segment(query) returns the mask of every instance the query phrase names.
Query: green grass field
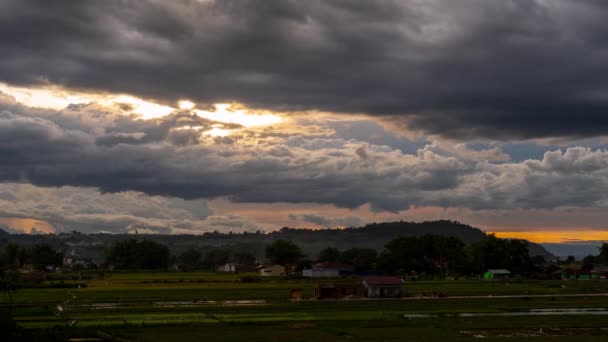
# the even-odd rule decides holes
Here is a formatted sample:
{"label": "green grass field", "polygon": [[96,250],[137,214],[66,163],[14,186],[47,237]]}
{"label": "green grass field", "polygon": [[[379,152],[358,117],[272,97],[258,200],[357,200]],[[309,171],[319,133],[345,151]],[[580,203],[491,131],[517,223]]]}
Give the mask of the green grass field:
{"label": "green grass field", "polygon": [[[303,288],[305,298],[311,297],[313,281],[305,280],[266,279],[256,283],[242,283],[239,275],[219,274],[204,272],[162,273],[144,273],[132,272],[107,274],[103,279],[89,280],[86,287],[78,289],[39,288],[21,290],[16,294],[13,316],[21,327],[37,330],[57,328],[67,336],[96,336],[99,332],[132,340],[151,341],[176,340],[219,340],[287,340],[292,341],[329,340],[403,340],[403,336],[416,336],[424,340],[440,340],[448,336],[451,340],[499,339],[568,340],[595,340],[608,338],[608,315],[586,313],[525,316],[483,316],[487,314],[525,314],[534,310],[589,308],[608,310],[608,297],[590,295],[608,293],[608,281],[528,281],[493,282],[473,280],[421,281],[405,283],[408,298],[401,300],[306,300],[294,302],[288,300],[290,289]],[[448,298],[426,299],[423,295],[442,293]],[[57,304],[64,305],[65,309],[58,318]],[[493,296],[524,295],[524,298],[504,298]],[[64,327],[69,320],[77,321],[71,328]],[[462,317],[463,313],[476,313],[475,317]],[[582,294],[576,297],[559,297],[567,294]],[[459,298],[462,296],[474,296],[482,298]],[[534,295],[550,295],[546,297],[534,297]],[[403,316],[414,314],[421,317]]]}

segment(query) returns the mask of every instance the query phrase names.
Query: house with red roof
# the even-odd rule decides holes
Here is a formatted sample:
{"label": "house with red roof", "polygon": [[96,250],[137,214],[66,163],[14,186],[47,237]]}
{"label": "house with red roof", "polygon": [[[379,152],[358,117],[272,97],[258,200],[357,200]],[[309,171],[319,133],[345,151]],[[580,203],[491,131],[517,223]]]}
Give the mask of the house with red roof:
{"label": "house with red roof", "polygon": [[395,276],[364,276],[362,279],[362,284],[365,290],[365,295],[370,298],[398,298],[403,297],[404,292],[403,285],[403,281],[401,277]]}

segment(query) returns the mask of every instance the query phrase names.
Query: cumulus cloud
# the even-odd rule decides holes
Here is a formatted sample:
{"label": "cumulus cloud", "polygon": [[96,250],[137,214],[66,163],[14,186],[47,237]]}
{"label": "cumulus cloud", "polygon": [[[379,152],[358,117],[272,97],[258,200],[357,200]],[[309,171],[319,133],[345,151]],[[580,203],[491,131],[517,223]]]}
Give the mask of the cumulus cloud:
{"label": "cumulus cloud", "polygon": [[192,232],[200,232],[210,230],[209,225],[205,221],[212,213],[206,200],[194,200],[186,201],[182,199],[157,196],[148,196],[142,193],[129,191],[110,194],[103,194],[92,188],[63,187],[57,188],[42,188],[27,184],[5,183],[0,185],[0,193],[10,195],[0,198],[0,217],[27,218],[42,220],[50,223],[59,231],[65,231],[76,230],[86,232],[104,231],[117,233],[137,229],[154,229],[159,232],[169,233],[175,228],[188,229]]}
{"label": "cumulus cloud", "polygon": [[[360,143],[342,139],[307,138],[297,135],[240,142],[236,144],[217,144],[208,136],[198,136],[205,141],[191,145],[176,145],[161,139],[164,135],[154,139],[123,139],[118,143],[100,143],[99,138],[114,130],[118,121],[123,132],[148,136],[148,125],[158,126],[174,122],[177,114],[143,124],[140,118],[124,116],[108,121],[104,118],[96,121],[92,112],[77,124],[65,124],[65,117],[83,115],[66,110],[60,114],[35,111],[16,113],[4,109],[0,118],[0,152],[4,157],[0,180],[7,182],[28,182],[41,186],[60,186],[67,185],[97,188],[103,192],[138,191],[151,195],[173,196],[189,199],[227,196],[237,201],[266,202],[280,201],[328,203],[346,207],[355,207],[368,202],[380,208],[398,208],[410,205],[399,195],[399,201],[385,200],[377,190],[391,183],[413,189],[430,189],[457,185],[457,179],[470,167],[451,157],[444,158],[427,151],[418,156],[406,155],[385,146],[369,146],[366,151],[367,159],[360,159]],[[411,169],[409,173],[401,174],[403,167]],[[368,184],[360,183],[362,177],[369,180]]]}
{"label": "cumulus cloud", "polygon": [[[174,144],[166,127],[189,126],[201,120],[194,114],[177,112],[161,119],[144,120],[135,116],[100,113],[97,107],[47,111],[0,103],[0,153],[3,157],[0,167],[0,182],[32,184],[43,187],[80,187],[120,196],[130,192],[146,194],[145,201],[155,203],[154,196],[187,199],[227,198],[237,202],[271,203],[275,202],[327,204],[345,208],[355,208],[368,203],[373,210],[394,212],[418,206],[463,207],[475,209],[555,208],[564,206],[587,207],[604,207],[608,202],[608,151],[577,147],[545,152],[543,159],[531,159],[520,162],[509,162],[496,148],[471,150],[464,146],[445,147],[441,144],[428,144],[412,154],[384,145],[377,145],[335,136],[311,136],[295,132],[279,135],[262,136],[252,131],[227,143],[217,143],[215,138],[199,132],[190,144]],[[133,207],[129,211],[116,206],[103,217],[112,225],[155,224],[138,218],[166,219],[155,215],[165,212],[154,205],[145,208]],[[36,209],[68,213],[87,223],[96,212],[97,205],[81,196],[76,201],[90,204],[91,210],[70,212],[64,208]],[[112,143],[100,143],[100,137],[107,137],[110,131],[138,135],[139,139],[125,139]],[[0,190],[0,199],[9,203],[23,203],[17,191]],[[46,199],[46,203],[65,202],[73,195],[63,194],[58,197]],[[187,228],[193,223],[163,222],[163,226]],[[90,196],[101,203],[108,201],[91,192]],[[493,163],[480,155],[495,155]],[[204,212],[191,220],[205,218]],[[254,229],[241,222],[242,227]]]}
{"label": "cumulus cloud", "polygon": [[[121,1],[115,0],[92,2],[17,0],[5,0],[0,6],[0,80],[19,85],[61,85],[69,88],[131,93],[168,102],[189,98],[202,105],[236,100],[250,106],[277,109],[309,109],[378,115],[406,128],[453,138],[525,139],[543,137],[577,137],[606,135],[608,99],[605,77],[608,27],[605,23],[608,7],[603,0],[516,0],[343,1],[339,0],[311,1],[193,1]],[[186,133],[174,137],[177,144],[185,145],[194,142]],[[132,139],[122,135],[113,135],[100,140]]]}

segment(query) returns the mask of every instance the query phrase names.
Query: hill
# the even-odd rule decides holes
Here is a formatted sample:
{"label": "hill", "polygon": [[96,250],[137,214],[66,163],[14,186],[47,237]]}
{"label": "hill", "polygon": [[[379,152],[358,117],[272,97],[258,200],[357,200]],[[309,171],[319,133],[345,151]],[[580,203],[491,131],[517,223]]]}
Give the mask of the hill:
{"label": "hill", "polygon": [[[291,240],[301,246],[304,251],[309,257],[314,258],[319,251],[329,246],[344,250],[355,247],[373,248],[380,251],[388,241],[400,236],[419,236],[427,234],[433,234],[457,237],[468,244],[481,240],[486,236],[485,232],[472,226],[457,222],[445,220],[437,221],[413,222],[400,221],[396,222],[374,223],[361,227],[355,228],[314,230],[305,228],[291,228],[285,227],[277,231],[266,233],[227,233],[211,232],[198,235],[163,235],[101,234],[63,233],[56,235],[30,235],[20,234],[8,235],[5,239],[25,245],[46,242],[67,252],[75,248],[80,253],[101,262],[105,248],[117,241],[129,238],[153,240],[168,246],[173,254],[177,254],[189,248],[195,248],[205,252],[214,248],[225,248],[250,251],[259,258],[263,258],[266,246],[277,239]],[[540,245],[530,243],[530,249],[531,255],[541,255],[548,257],[553,256]]]}
{"label": "hill", "polygon": [[401,221],[369,224],[363,227],[354,228],[313,230],[307,229],[284,228],[276,232],[269,234],[271,238],[291,240],[303,246],[305,251],[314,254],[328,246],[344,249],[355,247],[365,247],[380,250],[384,247],[385,243],[399,236],[419,236],[427,234],[433,234],[457,237],[468,244],[481,240],[486,236],[484,232],[477,228],[457,222],[444,220],[438,221],[427,221],[418,223]]}

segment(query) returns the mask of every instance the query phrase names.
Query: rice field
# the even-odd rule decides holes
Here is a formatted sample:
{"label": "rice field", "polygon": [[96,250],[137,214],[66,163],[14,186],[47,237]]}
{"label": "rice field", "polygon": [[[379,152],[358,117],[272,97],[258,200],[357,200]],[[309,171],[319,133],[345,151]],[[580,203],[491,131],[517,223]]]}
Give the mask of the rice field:
{"label": "rice field", "polygon": [[[608,281],[525,281],[493,282],[474,280],[419,281],[405,283],[408,298],[392,300],[311,300],[313,281],[306,279],[262,279],[258,282],[242,282],[242,275],[220,274],[205,272],[183,272],[179,273],[157,272],[147,273],[131,272],[106,274],[103,278],[85,281],[86,287],[70,289],[50,288],[22,289],[16,294],[13,315],[19,326],[34,331],[59,331],[66,336],[92,336],[105,333],[131,340],[158,341],[180,328],[179,340],[195,340],[204,334],[207,340],[238,340],[246,335],[250,341],[264,336],[260,331],[280,331],[275,340],[329,340],[354,339],[389,340],[412,335],[430,340],[437,339],[443,334],[455,340],[473,340],[479,338],[501,339],[505,338],[546,339],[592,338],[596,340],[608,338],[606,316],[585,313],[584,308],[597,312],[608,309]],[[581,313],[574,315],[529,315],[525,313],[576,308]],[[290,289],[304,289],[304,301],[289,301]],[[437,293],[448,297],[436,298]]]}

